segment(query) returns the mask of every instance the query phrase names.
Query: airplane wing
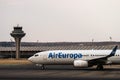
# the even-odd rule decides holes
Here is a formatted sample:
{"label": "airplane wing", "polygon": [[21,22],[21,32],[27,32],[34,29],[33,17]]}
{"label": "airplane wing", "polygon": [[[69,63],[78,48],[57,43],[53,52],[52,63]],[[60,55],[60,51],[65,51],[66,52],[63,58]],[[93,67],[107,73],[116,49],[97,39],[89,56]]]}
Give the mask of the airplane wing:
{"label": "airplane wing", "polygon": [[115,46],[112,51],[108,56],[103,57],[90,60],[87,62],[93,65],[102,64],[106,64],[108,60],[106,60],[110,57],[114,56],[118,47],[119,46]]}

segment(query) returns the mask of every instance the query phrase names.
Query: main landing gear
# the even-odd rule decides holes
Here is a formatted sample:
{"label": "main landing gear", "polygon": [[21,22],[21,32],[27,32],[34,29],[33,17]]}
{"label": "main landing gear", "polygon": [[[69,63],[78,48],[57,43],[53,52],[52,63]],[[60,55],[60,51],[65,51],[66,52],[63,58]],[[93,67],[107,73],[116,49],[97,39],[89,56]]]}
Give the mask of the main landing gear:
{"label": "main landing gear", "polygon": [[98,64],[96,69],[99,70],[103,70],[104,68],[102,64]]}

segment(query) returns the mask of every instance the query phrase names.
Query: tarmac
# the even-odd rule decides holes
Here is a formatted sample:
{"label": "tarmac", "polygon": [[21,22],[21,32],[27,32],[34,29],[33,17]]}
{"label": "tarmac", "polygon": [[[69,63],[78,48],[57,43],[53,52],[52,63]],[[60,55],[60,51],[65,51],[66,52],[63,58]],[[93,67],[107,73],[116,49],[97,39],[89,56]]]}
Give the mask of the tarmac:
{"label": "tarmac", "polygon": [[113,65],[109,66],[111,65],[103,66],[106,68],[102,71],[97,71],[95,66],[90,68],[79,68],[81,69],[75,68],[71,65],[47,65],[45,66],[45,70],[41,70],[40,67],[36,66],[33,64],[18,64],[20,65],[12,64],[3,64],[5,65],[0,64],[0,80],[68,80],[66,79],[71,80],[120,80],[120,65]]}

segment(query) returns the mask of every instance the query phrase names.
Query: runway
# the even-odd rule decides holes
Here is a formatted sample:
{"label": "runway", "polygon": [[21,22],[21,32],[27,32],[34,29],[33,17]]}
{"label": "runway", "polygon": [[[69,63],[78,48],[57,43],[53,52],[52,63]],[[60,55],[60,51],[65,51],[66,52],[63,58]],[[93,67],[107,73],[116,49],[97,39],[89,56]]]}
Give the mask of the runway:
{"label": "runway", "polygon": [[63,65],[65,66],[61,65],[47,65],[45,70],[42,70],[34,65],[30,65],[30,64],[28,65],[0,65],[0,79],[5,80],[22,80],[20,79],[25,80],[36,80],[34,79],[39,80],[66,80],[66,79],[73,80],[73,79],[76,80],[107,80],[105,79],[114,80],[119,80],[120,78],[120,65],[110,66],[105,66],[105,70],[101,71],[97,71],[94,66],[93,68],[77,69],[73,68],[73,66]]}

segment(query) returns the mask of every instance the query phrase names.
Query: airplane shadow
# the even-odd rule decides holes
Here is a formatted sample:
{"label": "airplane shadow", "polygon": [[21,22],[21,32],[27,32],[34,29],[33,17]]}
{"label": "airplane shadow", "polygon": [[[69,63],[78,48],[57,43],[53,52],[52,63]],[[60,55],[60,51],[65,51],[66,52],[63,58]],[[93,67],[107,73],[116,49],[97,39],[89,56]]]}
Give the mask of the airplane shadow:
{"label": "airplane shadow", "polygon": [[[106,68],[106,67],[102,70],[96,70],[96,67],[84,68],[76,68],[72,66],[68,65],[49,65],[45,66],[45,69],[44,70],[69,70],[82,71],[120,71],[120,68],[111,68],[113,67],[109,68]],[[33,68],[37,70],[42,70],[40,67],[36,67],[38,68]]]}
{"label": "airplane shadow", "polygon": [[[110,68],[105,67],[104,70],[96,70],[96,67],[84,68],[74,68],[73,65],[45,65],[45,67],[44,71],[47,70],[64,70],[68,71],[66,70],[80,71],[120,71],[120,70],[119,66],[118,68],[110,67],[112,68],[108,67]],[[6,65],[4,66],[0,66],[0,70],[42,70],[41,67],[33,65],[20,65],[22,66],[16,65],[12,66]]]}

